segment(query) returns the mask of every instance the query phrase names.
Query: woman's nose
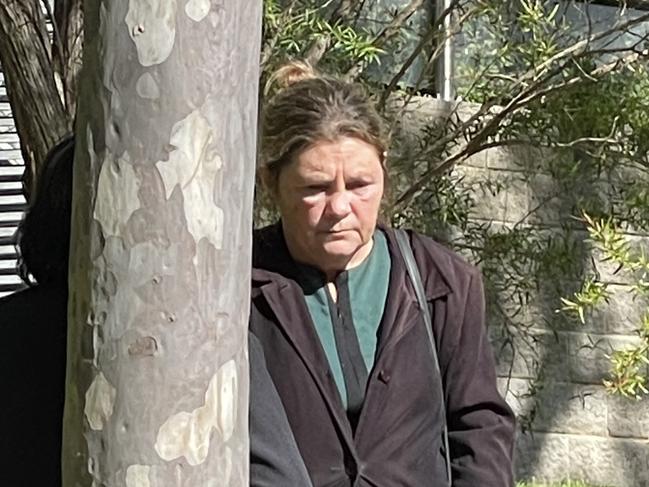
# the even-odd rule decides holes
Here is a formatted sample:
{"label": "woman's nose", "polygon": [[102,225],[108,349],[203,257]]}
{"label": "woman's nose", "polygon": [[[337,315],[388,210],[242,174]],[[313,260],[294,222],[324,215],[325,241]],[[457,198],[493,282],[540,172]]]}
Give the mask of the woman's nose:
{"label": "woman's nose", "polygon": [[330,195],[328,206],[329,213],[333,216],[339,217],[343,217],[350,213],[351,209],[351,202],[349,193],[346,191],[340,191],[334,193]]}

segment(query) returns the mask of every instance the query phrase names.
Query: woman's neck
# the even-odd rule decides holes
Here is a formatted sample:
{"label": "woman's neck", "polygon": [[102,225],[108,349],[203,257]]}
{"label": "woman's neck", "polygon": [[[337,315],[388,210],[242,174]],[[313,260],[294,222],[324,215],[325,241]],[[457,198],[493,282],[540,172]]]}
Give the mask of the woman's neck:
{"label": "woman's neck", "polygon": [[355,268],[364,262],[371,252],[374,242],[373,238],[366,243],[359,247],[349,260],[344,265],[334,266],[328,268],[325,266],[319,267],[325,274],[327,282],[334,282],[337,276],[343,271]]}

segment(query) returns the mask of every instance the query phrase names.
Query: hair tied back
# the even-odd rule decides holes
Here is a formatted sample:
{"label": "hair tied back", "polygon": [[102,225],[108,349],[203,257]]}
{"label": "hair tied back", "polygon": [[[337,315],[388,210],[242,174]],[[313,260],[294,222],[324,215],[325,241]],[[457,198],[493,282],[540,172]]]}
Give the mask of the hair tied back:
{"label": "hair tied back", "polygon": [[268,95],[272,90],[276,93],[302,81],[318,78],[318,74],[312,65],[305,61],[299,61],[295,60],[287,63],[278,68],[269,78],[265,85],[264,95]]}

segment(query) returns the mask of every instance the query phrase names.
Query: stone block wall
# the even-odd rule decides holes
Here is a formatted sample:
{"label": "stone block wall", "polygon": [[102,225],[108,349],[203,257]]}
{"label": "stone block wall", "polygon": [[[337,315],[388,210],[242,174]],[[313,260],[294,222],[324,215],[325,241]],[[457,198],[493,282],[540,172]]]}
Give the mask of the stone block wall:
{"label": "stone block wall", "polygon": [[[555,312],[560,306],[559,293],[543,292],[530,298],[518,319],[520,325],[526,327],[527,333],[509,345],[502,317],[497,313],[491,313],[490,333],[496,354],[501,392],[520,417],[516,454],[516,471],[518,478],[554,481],[565,479],[586,480],[596,485],[620,487],[649,487],[649,398],[638,401],[611,396],[601,383],[611,369],[608,355],[612,350],[637,342],[635,326],[646,309],[646,303],[635,301],[625,278],[617,274],[614,267],[590,258],[592,251],[582,243],[584,273],[594,267],[606,279],[615,283],[609,304],[596,312],[595,318],[582,325],[569,322]],[[566,222],[574,221],[571,230],[572,237],[582,242],[587,236],[574,215],[575,192],[587,195],[606,190],[606,181],[597,181],[567,193],[551,175],[543,172],[539,161],[554,155],[546,151],[518,147],[491,149],[476,155],[456,168],[468,190],[476,191],[477,183],[490,181],[501,190],[474,193],[475,204],[470,217],[476,220],[509,227],[523,222],[542,232],[563,232]],[[451,108],[450,103],[427,98],[419,100],[415,113],[403,119],[409,130],[417,130],[417,120],[445,117]],[[546,291],[556,287],[570,287],[570,283],[548,283]],[[629,235],[635,241],[649,243],[645,236]],[[472,112],[470,106],[459,111]]]}

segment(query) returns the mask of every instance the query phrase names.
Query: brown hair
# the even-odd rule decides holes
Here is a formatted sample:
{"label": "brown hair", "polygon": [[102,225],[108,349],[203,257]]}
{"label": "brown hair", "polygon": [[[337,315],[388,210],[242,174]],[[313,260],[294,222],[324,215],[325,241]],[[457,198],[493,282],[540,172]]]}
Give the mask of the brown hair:
{"label": "brown hair", "polygon": [[277,180],[282,168],[289,164],[299,152],[319,140],[334,140],[340,136],[356,137],[374,146],[378,153],[385,173],[385,159],[388,143],[383,122],[365,91],[360,85],[343,81],[335,77],[319,75],[307,62],[294,61],[281,67],[270,77],[266,87],[266,94],[276,85],[276,91],[263,110],[261,146],[261,169],[264,182],[272,194],[276,191]]}

